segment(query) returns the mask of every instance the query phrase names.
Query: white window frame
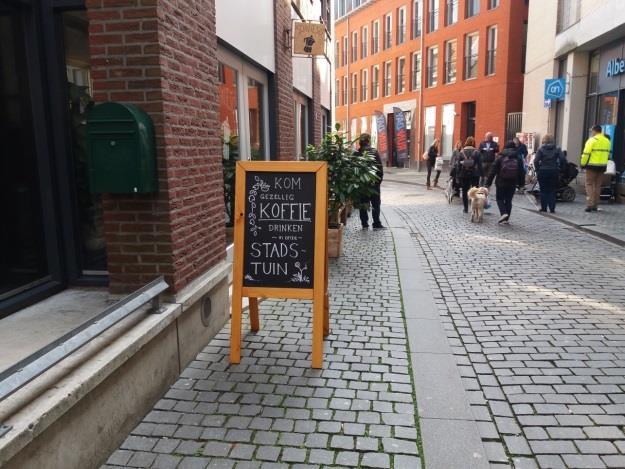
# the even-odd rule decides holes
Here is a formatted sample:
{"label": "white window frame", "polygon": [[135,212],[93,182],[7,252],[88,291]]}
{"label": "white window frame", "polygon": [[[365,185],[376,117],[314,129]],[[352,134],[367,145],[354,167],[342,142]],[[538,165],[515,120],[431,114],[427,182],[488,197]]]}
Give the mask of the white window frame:
{"label": "white window frame", "polygon": [[[380,94],[380,84],[379,80],[380,78],[380,69],[379,65],[375,65],[372,67],[371,80],[371,99],[374,100],[379,98]],[[377,81],[373,81],[376,79],[377,77]],[[375,94],[374,92],[375,89]]]}
{"label": "white window frame", "polygon": [[[388,61],[384,63],[383,78],[383,97],[387,97],[392,95],[392,61]],[[388,92],[387,89],[387,82],[388,84]]]}
{"label": "white window frame", "polygon": [[[457,79],[458,67],[458,44],[456,39],[452,39],[444,42],[444,84],[451,84],[456,83]],[[455,72],[452,80],[449,79],[448,71],[449,57],[449,45],[455,44],[455,59],[454,57]]]}
{"label": "white window frame", "polygon": [[358,102],[358,74],[357,72],[352,74],[351,82],[350,97],[351,98],[350,103],[354,104]]}
{"label": "white window frame", "polygon": [[[422,60],[421,51],[412,53],[411,74],[411,90],[416,91],[420,89],[422,85],[422,76],[421,78],[422,70]],[[419,66],[415,76],[415,66],[418,62]]]}
{"label": "white window frame", "polygon": [[[492,25],[487,28],[487,37],[486,64],[486,75],[491,76],[496,74],[496,56],[498,44],[498,30],[497,25]],[[491,54],[493,55],[491,60]]]}
{"label": "white window frame", "polygon": [[414,39],[418,38],[423,32],[422,24],[423,20],[423,0],[414,0],[412,6],[412,19],[411,38]]}
{"label": "white window frame", "polygon": [[358,59],[358,47],[359,43],[358,38],[358,32],[353,30],[351,38],[350,59],[350,63],[355,63]]}
{"label": "white window frame", "polygon": [[392,13],[387,13],[384,17],[384,38],[383,45],[384,45],[383,49],[385,50],[390,49],[393,45],[393,17]]}
{"label": "white window frame", "polygon": [[362,27],[361,36],[361,58],[363,59],[367,57],[369,48],[368,47],[369,36],[368,33],[368,26],[364,26]]}
{"label": "white window frame", "polygon": [[398,9],[397,14],[397,35],[396,42],[398,46],[406,42],[406,34],[407,30],[406,23],[406,8],[407,7],[403,6]]}
{"label": "white window frame", "polygon": [[380,51],[379,43],[380,37],[379,39],[380,33],[380,22],[379,20],[375,20],[372,24],[371,47],[371,55],[376,54]]}
{"label": "white window frame", "polygon": [[367,70],[366,68],[361,70],[361,92],[360,94],[361,102],[366,102],[368,99],[368,68]]}
{"label": "white window frame", "polygon": [[[438,86],[438,71],[439,53],[438,46],[434,45],[427,49],[427,62],[426,85],[427,88],[432,88]],[[434,67],[434,73],[430,76],[430,71],[432,68],[432,63],[433,51],[436,51],[436,63]],[[432,79],[429,78],[432,77]]]}
{"label": "white window frame", "polygon": [[219,47],[217,51],[217,60],[221,62],[237,71],[237,85],[239,109],[238,108],[239,134],[239,160],[251,160],[251,154],[250,126],[249,117],[249,99],[247,91],[248,85],[248,78],[253,79],[263,85],[262,107],[263,111],[262,125],[264,154],[264,159],[269,160],[271,152],[269,135],[268,88],[268,79],[266,73],[249,64],[242,58],[226,50]]}
{"label": "white window frame", "polygon": [[[406,60],[404,56],[397,58],[396,84],[396,95],[402,94],[406,92]],[[400,82],[403,76],[403,83]],[[400,71],[404,72],[400,74]],[[400,90],[400,84],[402,85]]]}

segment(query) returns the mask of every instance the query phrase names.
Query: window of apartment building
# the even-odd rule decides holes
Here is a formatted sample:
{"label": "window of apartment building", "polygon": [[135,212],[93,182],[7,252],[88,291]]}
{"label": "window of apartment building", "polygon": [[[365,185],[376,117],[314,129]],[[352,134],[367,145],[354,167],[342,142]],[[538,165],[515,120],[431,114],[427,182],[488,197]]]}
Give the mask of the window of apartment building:
{"label": "window of apartment building", "polygon": [[379,67],[380,66],[376,65],[372,67],[371,95],[371,99],[378,99],[379,95]]}
{"label": "window of apartment building", "polygon": [[348,47],[348,40],[347,36],[343,36],[343,41],[342,56],[342,60],[341,62],[343,66],[347,65]]}
{"label": "window of apartment building", "polygon": [[335,44],[335,56],[334,60],[335,68],[338,68],[340,64],[339,60],[340,52],[340,46],[338,41],[336,41]]}
{"label": "window of apartment building", "polygon": [[475,16],[479,14],[480,6],[480,0],[466,0],[466,11],[465,18],[469,18]]}
{"label": "window of apartment building", "polygon": [[450,40],[445,43],[445,61],[444,66],[445,70],[444,81],[447,84],[456,83],[457,57],[457,40]]}
{"label": "window of apartment building", "polygon": [[500,0],[488,0],[488,9],[490,10],[498,7],[500,3]]}
{"label": "window of apartment building", "polygon": [[487,29],[487,45],[486,68],[486,74],[491,75],[495,74],[496,70],[496,61],[497,39],[497,26],[492,26]]}
{"label": "window of apartment building", "polygon": [[335,85],[335,93],[334,91],[335,99],[335,107],[338,107],[340,104],[340,81],[337,79],[336,78]]}
{"label": "window of apartment building", "polygon": [[479,43],[479,37],[478,33],[473,33],[465,36],[464,69],[464,80],[477,78],[478,51]]}
{"label": "window of apartment building", "polygon": [[438,56],[438,47],[434,46],[429,48],[427,52],[427,87],[433,87],[437,85],[437,78]]}
{"label": "window of apartment building", "polygon": [[390,13],[385,16],[384,44],[384,49],[389,49],[392,45],[392,14]]}
{"label": "window of apartment building", "polygon": [[405,43],[406,31],[406,7],[400,7],[397,12],[397,45]]}
{"label": "window of apartment building", "polygon": [[567,29],[574,24],[576,24],[580,19],[581,0],[558,0],[557,32],[559,33]]}
{"label": "window of apartment building", "polygon": [[383,96],[387,97],[390,96],[391,92],[392,67],[392,62],[389,61],[384,64],[384,83]]}
{"label": "window of apartment building", "polygon": [[372,23],[372,33],[371,54],[375,54],[379,52],[379,21],[377,20]]}
{"label": "window of apartment building", "polygon": [[347,106],[348,102],[348,88],[349,90],[348,77],[344,75],[343,80],[342,99],[342,104]]}
{"label": "window of apartment building", "polygon": [[421,64],[422,60],[420,51],[412,54],[411,82],[411,86],[412,92],[421,88]]}
{"label": "window of apartment building", "polygon": [[363,101],[367,101],[368,97],[368,70],[364,68],[361,72],[361,93],[360,100]]}
{"label": "window of apartment building", "polygon": [[446,5],[445,22],[446,26],[452,25],[458,22],[458,0],[446,0]]}
{"label": "window of apartment building", "polygon": [[354,32],[352,33],[351,54],[351,62],[353,63],[357,61],[358,59],[358,32]]}
{"label": "window of apartment building", "polygon": [[368,39],[369,41],[368,32],[368,28],[369,27],[365,26],[362,28],[361,37],[361,58],[366,58],[368,54]]}
{"label": "window of apartment building", "polygon": [[421,34],[423,9],[421,8],[423,7],[422,0],[417,0],[413,2],[412,19],[412,39],[418,38]]}
{"label": "window of apartment building", "polygon": [[356,103],[358,100],[358,95],[357,97],[358,91],[358,74],[354,73],[352,76],[351,100],[351,103]]}
{"label": "window of apartment building", "polygon": [[428,32],[433,32],[438,29],[439,17],[439,0],[429,0],[428,7]]}
{"label": "window of apartment building", "polygon": [[405,58],[401,57],[397,59],[396,85],[396,94],[402,94],[405,90]]}

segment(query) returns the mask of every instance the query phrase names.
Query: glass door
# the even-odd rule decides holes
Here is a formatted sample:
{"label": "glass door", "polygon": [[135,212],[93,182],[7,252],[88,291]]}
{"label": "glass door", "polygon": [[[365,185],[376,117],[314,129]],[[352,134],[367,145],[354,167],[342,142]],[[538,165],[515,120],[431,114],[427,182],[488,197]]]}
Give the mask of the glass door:
{"label": "glass door", "polygon": [[0,137],[2,144],[0,151],[0,201],[3,211],[4,222],[0,224],[0,302],[50,279],[50,274],[44,230],[41,187],[39,177],[40,172],[37,149],[37,138],[33,114],[31,86],[27,60],[34,53],[26,47],[23,12],[17,9],[11,9],[0,1]]}

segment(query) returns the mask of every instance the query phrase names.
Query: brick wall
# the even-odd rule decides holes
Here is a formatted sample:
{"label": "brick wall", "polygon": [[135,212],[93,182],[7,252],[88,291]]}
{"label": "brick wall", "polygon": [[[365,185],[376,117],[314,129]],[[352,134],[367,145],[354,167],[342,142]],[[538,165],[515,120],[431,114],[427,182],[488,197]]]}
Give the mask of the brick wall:
{"label": "brick wall", "polygon": [[293,77],[293,69],[290,45],[285,37],[285,30],[291,29],[291,0],[274,0],[275,63],[274,90],[275,102],[271,104],[275,105],[276,147],[273,152],[277,160],[293,160],[295,153],[295,123]]}
{"label": "brick wall", "polygon": [[159,275],[165,275],[174,292],[179,290],[225,257],[225,239],[222,172],[216,103],[217,87],[217,48],[214,0],[87,0],[94,95],[95,102],[111,100],[136,104],[150,114],[155,124],[159,189],[157,194],[120,196],[112,195],[105,197],[104,214],[111,290],[117,292],[134,290]]}

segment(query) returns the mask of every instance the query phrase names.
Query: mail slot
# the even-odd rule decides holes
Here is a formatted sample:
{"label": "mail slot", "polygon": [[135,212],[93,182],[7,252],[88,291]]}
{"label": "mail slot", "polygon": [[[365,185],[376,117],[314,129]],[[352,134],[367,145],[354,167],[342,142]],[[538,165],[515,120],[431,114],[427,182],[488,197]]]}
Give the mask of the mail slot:
{"label": "mail slot", "polygon": [[155,143],[153,123],[148,115],[138,107],[130,104],[111,102],[96,105],[90,112],[87,119],[88,161],[90,192],[95,193],[118,193],[123,194],[156,192],[157,188]]}

